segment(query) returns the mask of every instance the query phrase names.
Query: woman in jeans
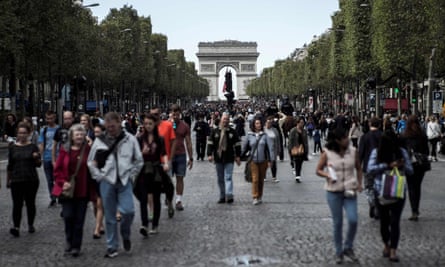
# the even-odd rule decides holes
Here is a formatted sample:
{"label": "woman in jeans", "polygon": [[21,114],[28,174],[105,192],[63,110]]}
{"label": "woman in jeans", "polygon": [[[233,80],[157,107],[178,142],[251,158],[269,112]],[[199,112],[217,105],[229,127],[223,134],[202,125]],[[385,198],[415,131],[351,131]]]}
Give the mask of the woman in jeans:
{"label": "woman in jeans", "polygon": [[271,164],[271,159],[275,158],[274,145],[272,141],[263,130],[263,123],[261,118],[258,117],[253,120],[251,127],[251,132],[249,132],[243,142],[242,149],[243,155],[247,149],[250,149],[250,153],[252,160],[250,167],[251,167],[252,179],[252,189],[253,205],[257,205],[262,203],[263,189],[264,185],[264,181],[266,174],[267,169]]}
{"label": "woman in jeans", "polygon": [[[95,190],[96,186],[95,182],[91,179],[87,165],[87,160],[90,148],[86,140],[86,129],[80,124],[75,124],[69,129],[68,136],[67,150],[63,147],[61,147],[54,170],[55,183],[53,190],[53,194],[59,198],[62,205],[62,215],[64,219],[65,227],[65,234],[66,242],[65,253],[75,257],[79,256],[81,248],[83,233],[83,229],[88,202],[96,198]],[[76,175],[75,180],[73,198],[63,198],[62,193],[64,190],[68,190],[73,186],[70,181],[71,175]]]}
{"label": "woman in jeans", "polygon": [[[396,167],[407,175],[413,175],[413,168],[409,158],[408,152],[401,146],[394,130],[390,127],[385,127],[385,130],[380,140],[378,147],[372,151],[369,159],[367,168],[368,172],[375,176],[375,191],[380,192],[382,184],[382,175],[387,171],[389,171]],[[405,201],[405,199],[399,199],[391,203],[383,202],[380,198],[377,202],[377,206],[380,216],[380,232],[384,246],[383,253],[383,257],[388,257],[390,261],[398,263],[399,259],[396,253],[400,235],[400,221]]]}
{"label": "woman in jeans", "polygon": [[[297,120],[296,125],[289,133],[288,147],[291,160],[291,164],[294,171],[295,179],[296,182],[299,183],[301,182],[301,172],[303,161],[308,160],[308,135],[304,127],[304,119],[300,117]],[[304,148],[304,152],[302,155],[292,156],[291,154],[291,150],[293,147],[297,147],[302,143]]]}
{"label": "woman in jeans", "polygon": [[[405,131],[402,135],[402,139],[404,144],[412,158],[414,153],[425,155],[424,159],[427,159],[427,155],[429,155],[428,140],[426,135],[422,129],[419,121],[417,116],[411,115],[408,119]],[[413,163],[413,167],[414,173],[411,175],[407,175],[408,194],[411,207],[412,214],[409,220],[413,221],[417,221],[419,216],[419,207],[421,195],[421,186],[426,170],[423,165],[421,165],[417,162]]]}
{"label": "woman in jeans", "polygon": [[[355,147],[349,145],[348,132],[342,128],[337,128],[330,132],[329,130],[327,143],[318,163],[316,170],[316,174],[326,179],[325,188],[327,192],[327,201],[333,218],[334,240],[336,252],[335,259],[337,264],[343,263],[343,256],[347,256],[354,261],[358,261],[354,253],[353,247],[353,243],[357,229],[358,214],[357,211],[357,192],[362,192],[362,172],[359,158]],[[343,224],[343,208],[346,212],[348,227],[345,243],[343,244],[342,230]]]}
{"label": "woman in jeans", "polygon": [[38,147],[30,142],[29,137],[31,133],[31,126],[25,122],[20,122],[17,127],[17,135],[16,144],[10,144],[7,169],[7,187],[11,189],[11,193],[13,202],[13,221],[14,227],[10,229],[10,234],[18,238],[20,234],[19,230],[21,222],[23,203],[26,204],[28,224],[28,233],[35,233],[34,222],[36,211],[35,201],[39,183],[39,179],[36,168],[41,166],[41,161]]}

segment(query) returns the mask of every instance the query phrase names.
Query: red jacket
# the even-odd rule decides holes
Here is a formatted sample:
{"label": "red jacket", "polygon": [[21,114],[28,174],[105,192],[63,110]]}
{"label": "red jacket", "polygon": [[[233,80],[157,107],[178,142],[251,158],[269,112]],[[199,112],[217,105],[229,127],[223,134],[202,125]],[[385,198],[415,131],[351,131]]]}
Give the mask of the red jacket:
{"label": "red jacket", "polygon": [[[71,154],[62,147],[61,146],[54,170],[54,176],[55,182],[52,193],[55,196],[60,196],[63,190],[63,184],[69,180],[70,175],[74,174],[77,163],[75,160],[75,156]],[[91,200],[94,200],[96,196],[95,181],[92,180],[87,166],[87,160],[90,149],[90,145],[86,145],[85,149],[76,179],[75,186],[74,194],[74,198],[83,198],[87,197]],[[75,153],[80,156],[80,150]],[[70,163],[71,159],[74,162]]]}

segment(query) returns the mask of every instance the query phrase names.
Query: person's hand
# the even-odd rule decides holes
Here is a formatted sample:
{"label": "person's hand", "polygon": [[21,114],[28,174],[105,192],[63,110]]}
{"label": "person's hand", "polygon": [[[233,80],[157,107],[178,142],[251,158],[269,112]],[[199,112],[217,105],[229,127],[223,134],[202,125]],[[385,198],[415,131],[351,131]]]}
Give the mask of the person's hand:
{"label": "person's hand", "polygon": [[188,161],[188,165],[190,171],[191,170],[193,166],[193,159],[189,159]]}
{"label": "person's hand", "polygon": [[239,167],[241,165],[241,161],[240,157],[236,157],[235,160],[236,163]]}
{"label": "person's hand", "polygon": [[34,159],[40,158],[40,153],[38,152],[33,152],[32,155]]}
{"label": "person's hand", "polygon": [[363,190],[363,188],[361,184],[360,183],[357,187],[357,191],[361,193]]}
{"label": "person's hand", "polygon": [[69,190],[71,188],[71,184],[68,182],[64,182],[63,186],[62,190],[63,188],[63,191]]}
{"label": "person's hand", "polygon": [[166,172],[170,171],[169,170],[169,164],[168,163],[164,163],[163,166],[163,170]]}
{"label": "person's hand", "polygon": [[208,160],[209,162],[213,162],[213,156],[208,156]]}

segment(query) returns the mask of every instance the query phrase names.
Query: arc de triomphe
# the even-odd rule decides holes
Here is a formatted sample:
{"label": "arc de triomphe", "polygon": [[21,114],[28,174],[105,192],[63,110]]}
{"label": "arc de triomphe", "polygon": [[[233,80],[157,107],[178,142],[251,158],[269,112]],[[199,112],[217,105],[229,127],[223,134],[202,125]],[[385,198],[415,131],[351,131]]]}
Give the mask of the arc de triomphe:
{"label": "arc de triomphe", "polygon": [[219,93],[222,89],[219,84],[219,72],[224,68],[231,67],[236,71],[236,76],[232,72],[232,74],[234,82],[236,77],[236,88],[235,85],[232,87],[238,89],[234,90],[236,98],[240,100],[246,100],[249,98],[246,94],[245,90],[250,80],[257,78],[257,59],[259,55],[256,42],[243,42],[231,40],[224,40],[226,41],[208,42],[200,42],[198,45],[199,50],[196,54],[199,61],[199,67],[198,74],[209,81],[210,92],[207,101],[216,101],[220,100]]}

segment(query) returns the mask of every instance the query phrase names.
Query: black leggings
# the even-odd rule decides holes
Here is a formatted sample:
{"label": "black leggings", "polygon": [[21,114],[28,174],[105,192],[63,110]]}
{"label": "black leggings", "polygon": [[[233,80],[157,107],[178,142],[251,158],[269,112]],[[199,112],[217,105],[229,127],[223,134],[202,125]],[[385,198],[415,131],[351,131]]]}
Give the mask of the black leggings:
{"label": "black leggings", "polygon": [[380,219],[380,230],[382,239],[385,244],[389,245],[391,249],[397,249],[400,236],[400,221],[405,201],[404,199],[398,201],[395,203],[387,205],[381,205],[377,200],[377,206],[379,211]]}
{"label": "black leggings", "polygon": [[35,203],[37,191],[39,186],[39,179],[34,181],[20,182],[15,183],[11,183],[11,192],[13,203],[13,213],[12,215],[13,219],[14,227],[19,228],[21,222],[23,202],[27,203],[26,204],[28,223],[29,226],[33,226],[36,213],[36,207]]}
{"label": "black leggings", "polygon": [[293,155],[291,158],[292,159],[291,164],[292,166],[295,170],[295,176],[301,176],[301,172],[302,166],[304,159],[302,157],[298,156],[294,157]]}
{"label": "black leggings", "polygon": [[276,178],[277,170],[277,164],[276,160],[272,160],[274,161],[271,161],[271,166],[270,170],[271,168],[272,177],[275,178]]}
{"label": "black leggings", "polygon": [[138,178],[138,182],[135,189],[138,199],[140,203],[140,209],[142,225],[146,227],[148,226],[148,210],[147,206],[148,200],[148,194],[153,194],[153,215],[152,228],[158,228],[161,211],[161,193],[164,192],[166,193],[166,197],[169,202],[173,201],[174,187],[172,183],[168,181],[159,182],[149,181],[148,178],[143,180],[144,181],[139,181],[140,178]]}
{"label": "black leggings", "polygon": [[421,186],[425,173],[425,171],[419,166],[417,166],[413,164],[414,171],[414,175],[407,175],[407,180],[409,199],[412,213],[420,214],[419,213],[419,207],[421,195]]}

